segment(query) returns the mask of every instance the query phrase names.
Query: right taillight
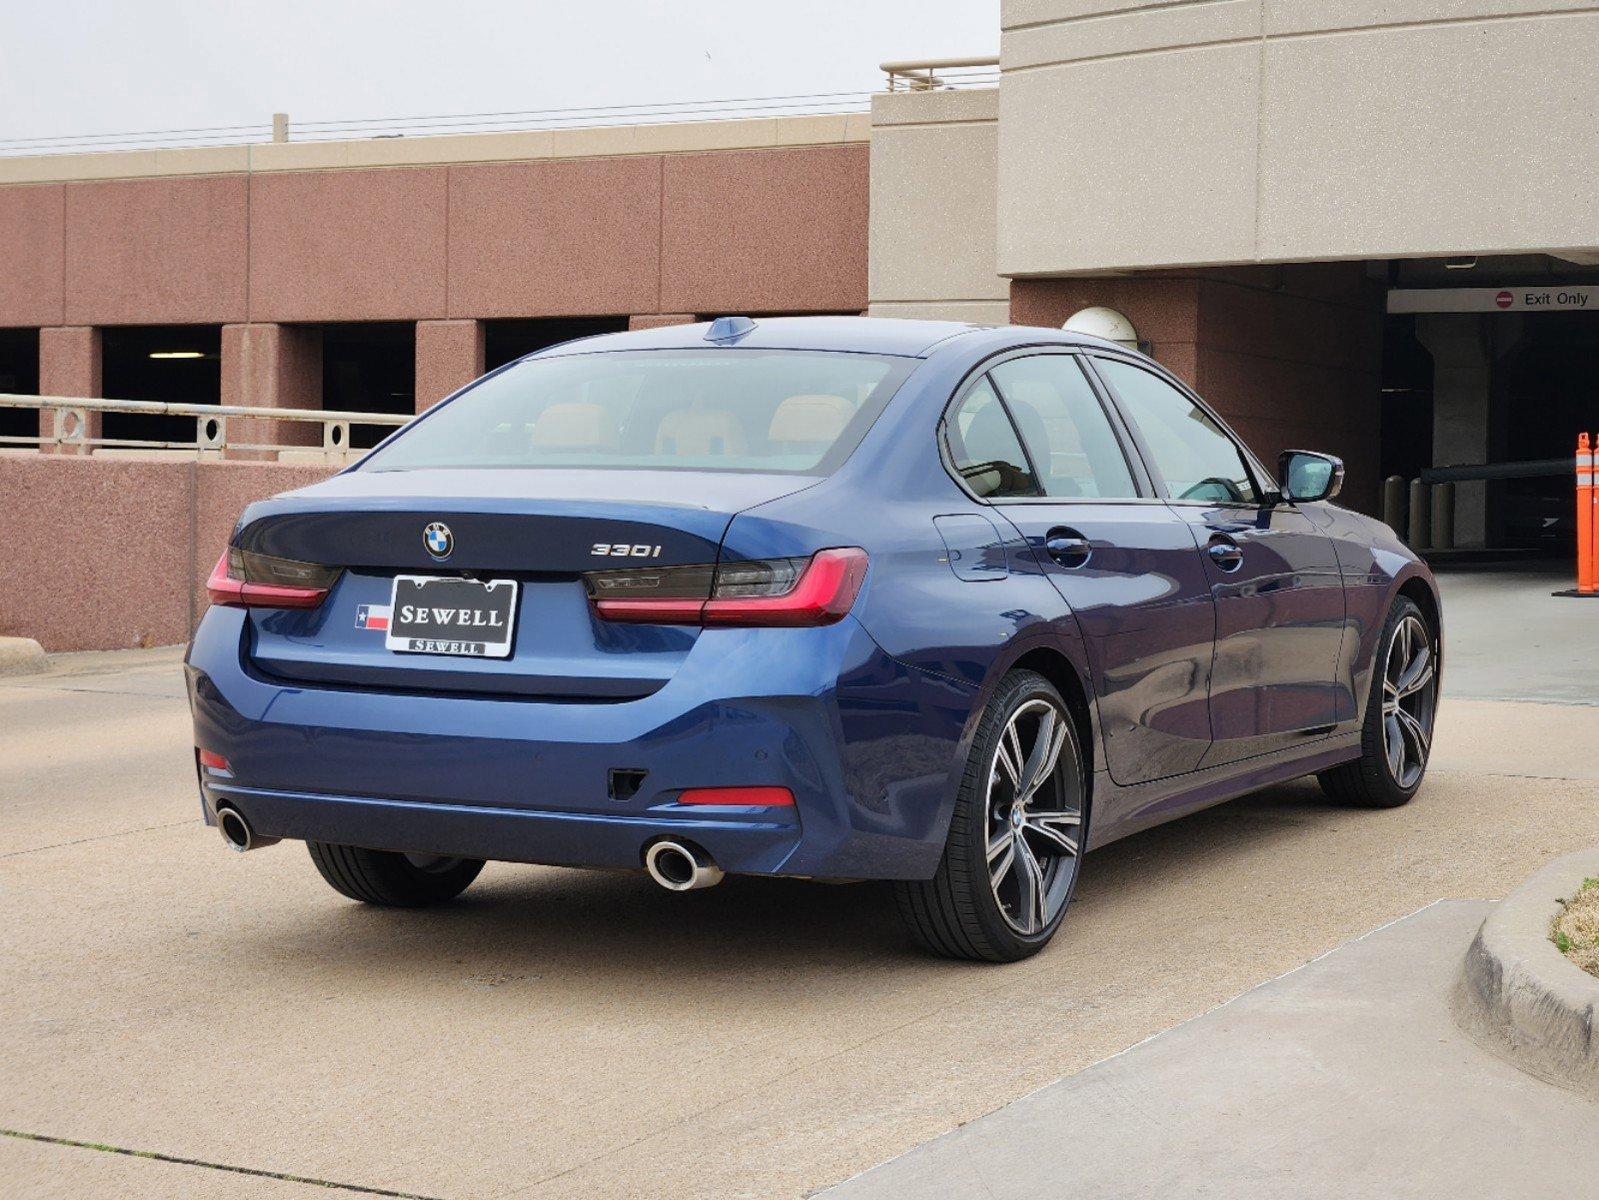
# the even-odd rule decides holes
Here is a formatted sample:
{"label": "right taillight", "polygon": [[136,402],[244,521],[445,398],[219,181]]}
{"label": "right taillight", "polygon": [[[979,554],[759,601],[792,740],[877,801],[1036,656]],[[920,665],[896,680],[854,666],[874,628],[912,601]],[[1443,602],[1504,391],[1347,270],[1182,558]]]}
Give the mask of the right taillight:
{"label": "right taillight", "polygon": [[836,622],[848,613],[865,579],[869,558],[864,550],[852,547],[822,550],[808,558],[748,561],[685,567],[639,568],[587,573],[583,579],[597,614],[610,621],[711,626],[819,626]]}
{"label": "right taillight", "polygon": [[340,568],[273,557],[230,547],[220,557],[207,582],[207,590],[211,602],[219,605],[286,608],[314,608],[320,605],[339,576]]}

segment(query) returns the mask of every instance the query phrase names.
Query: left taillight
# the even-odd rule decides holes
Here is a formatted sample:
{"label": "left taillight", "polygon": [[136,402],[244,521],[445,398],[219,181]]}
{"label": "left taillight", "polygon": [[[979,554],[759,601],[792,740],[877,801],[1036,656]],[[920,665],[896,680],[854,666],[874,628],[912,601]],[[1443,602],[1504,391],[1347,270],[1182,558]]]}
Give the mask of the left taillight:
{"label": "left taillight", "polygon": [[219,605],[308,609],[320,606],[339,575],[340,568],[268,556],[230,547],[220,557],[207,582],[207,590],[211,603]]}
{"label": "left taillight", "polygon": [[710,626],[817,626],[835,623],[849,612],[865,579],[869,561],[865,549],[849,547],[822,550],[810,557],[736,562],[699,566],[627,569],[587,573],[583,579],[596,613],[607,621]]}

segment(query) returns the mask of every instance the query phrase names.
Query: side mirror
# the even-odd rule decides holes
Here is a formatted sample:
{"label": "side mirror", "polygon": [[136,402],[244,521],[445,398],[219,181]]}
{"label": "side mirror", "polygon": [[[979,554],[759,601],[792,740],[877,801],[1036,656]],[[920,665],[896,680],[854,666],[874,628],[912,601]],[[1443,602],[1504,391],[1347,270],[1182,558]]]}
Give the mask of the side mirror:
{"label": "side mirror", "polygon": [[1279,455],[1278,472],[1284,501],[1305,503],[1331,499],[1339,494],[1344,480],[1345,470],[1342,460],[1333,456],[1304,450],[1286,450]]}

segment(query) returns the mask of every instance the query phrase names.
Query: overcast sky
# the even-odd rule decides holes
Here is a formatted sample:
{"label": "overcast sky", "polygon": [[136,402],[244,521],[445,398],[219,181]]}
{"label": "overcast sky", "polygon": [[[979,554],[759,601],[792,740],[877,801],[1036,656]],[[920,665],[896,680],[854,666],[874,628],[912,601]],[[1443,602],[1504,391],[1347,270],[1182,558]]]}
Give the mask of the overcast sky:
{"label": "overcast sky", "polygon": [[842,92],[875,88],[882,60],[996,53],[999,0],[567,0],[16,0],[0,0],[0,140],[265,123],[276,110],[299,122]]}

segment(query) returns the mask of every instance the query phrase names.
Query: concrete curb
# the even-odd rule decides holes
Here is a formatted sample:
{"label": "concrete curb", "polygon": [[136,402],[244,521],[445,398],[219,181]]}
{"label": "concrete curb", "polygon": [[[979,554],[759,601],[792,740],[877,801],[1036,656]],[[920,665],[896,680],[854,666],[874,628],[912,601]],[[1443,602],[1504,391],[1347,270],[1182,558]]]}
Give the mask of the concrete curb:
{"label": "concrete curb", "polygon": [[29,638],[13,637],[0,637],[0,677],[33,674],[44,671],[46,666],[45,654],[39,642]]}
{"label": "concrete curb", "polygon": [[1540,1078],[1599,1100],[1599,981],[1564,958],[1549,938],[1552,922],[1586,877],[1599,875],[1599,846],[1562,857],[1543,868],[1496,906],[1483,923],[1466,954],[1451,1002],[1455,1018],[1463,1030],[1486,1048]]}

